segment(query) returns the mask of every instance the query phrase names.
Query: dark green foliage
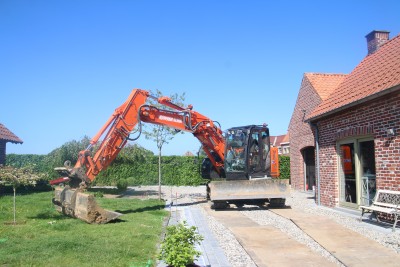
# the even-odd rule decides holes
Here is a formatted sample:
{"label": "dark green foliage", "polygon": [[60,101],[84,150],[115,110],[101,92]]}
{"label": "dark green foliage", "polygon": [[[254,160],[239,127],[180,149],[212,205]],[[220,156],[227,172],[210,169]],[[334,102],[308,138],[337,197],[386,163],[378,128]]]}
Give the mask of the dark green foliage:
{"label": "dark green foliage", "polygon": [[118,180],[116,184],[118,190],[123,191],[125,191],[126,190],[128,186],[128,182],[127,179],[122,178]]}
{"label": "dark green foliage", "polygon": [[[98,175],[94,183],[98,185],[103,185],[124,186],[125,183],[130,186],[135,185],[153,185],[158,184],[158,156],[154,156],[152,152],[141,147],[135,144],[125,146],[111,165],[105,170]],[[21,155],[11,154],[7,155],[6,165],[17,167],[23,167],[28,165],[33,166],[37,172],[45,173],[45,181],[59,177],[59,175],[54,171],[54,167],[61,167],[67,159],[72,162],[72,167],[76,162],[79,151],[86,149],[90,141],[88,137],[84,137],[81,141],[74,140],[66,143],[59,148],[54,150],[47,155]],[[169,185],[198,185],[204,182],[199,173],[199,168],[194,157],[174,156],[162,156],[162,184]]]}
{"label": "dark green foliage", "polygon": [[[106,170],[98,175],[95,181],[97,185],[116,185],[115,182],[122,178],[126,178],[129,186],[138,185],[154,185],[158,183],[158,156],[148,156],[141,160],[137,160],[126,158],[122,160],[117,160]],[[162,184],[167,185],[184,185],[193,186],[202,184],[204,182],[199,173],[199,168],[194,157],[180,156],[162,156]]]}
{"label": "dark green foliage", "polygon": [[47,155],[46,160],[50,170],[49,176],[57,177],[57,174],[52,170],[56,167],[59,167],[63,166],[65,161],[70,161],[73,167],[77,160],[79,152],[85,149],[89,146],[90,142],[90,138],[86,136],[80,141],[73,140],[68,142],[64,144],[60,147],[54,150]]}
{"label": "dark green foliage", "polygon": [[13,154],[8,154],[6,157],[6,165],[18,168],[24,167],[28,165],[33,166],[34,170],[37,171],[43,172],[46,168],[45,159],[48,155],[23,154],[25,155]]}
{"label": "dark green foliage", "polygon": [[280,155],[279,158],[279,162],[280,168],[279,166],[280,172],[280,179],[289,179],[290,177],[290,157],[288,156]]}
{"label": "dark green foliage", "polygon": [[[136,145],[129,145],[123,148],[113,163],[99,174],[94,182],[97,185],[109,185],[118,186],[118,182],[122,179],[126,180],[128,186],[141,185],[154,185],[158,184],[158,158],[152,152]],[[89,138],[85,137],[80,141],[71,141],[56,149],[47,155],[21,155],[11,154],[7,155],[6,165],[17,167],[23,167],[29,165],[34,166],[34,171],[45,173],[45,180],[56,179],[58,175],[53,168],[62,166],[66,160],[70,160],[73,166],[75,164],[79,152],[87,147],[89,143]],[[162,184],[167,185],[194,186],[202,184],[205,182],[200,176],[199,167],[195,157],[183,156],[162,156],[161,161]],[[290,158],[287,156],[279,156],[280,164],[280,179],[290,179]]]}
{"label": "dark green foliage", "polygon": [[74,140],[68,142],[46,155],[38,155],[26,154],[22,155],[12,154],[8,154],[6,157],[6,165],[16,167],[24,167],[28,165],[33,165],[35,171],[45,173],[45,179],[48,180],[58,177],[58,174],[54,170],[55,167],[59,167],[63,166],[65,161],[69,160],[72,164],[76,163],[79,151],[84,150],[89,144],[90,140],[86,135],[82,140],[78,141]]}

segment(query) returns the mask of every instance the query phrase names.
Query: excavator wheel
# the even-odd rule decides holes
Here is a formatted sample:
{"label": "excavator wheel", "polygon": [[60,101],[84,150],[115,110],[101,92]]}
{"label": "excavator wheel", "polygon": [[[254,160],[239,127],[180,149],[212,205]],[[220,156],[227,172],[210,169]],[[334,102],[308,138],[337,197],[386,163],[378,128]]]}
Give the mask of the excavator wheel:
{"label": "excavator wheel", "polygon": [[240,209],[240,208],[244,208],[243,207],[246,203],[243,201],[233,201],[235,202],[230,202],[230,203],[235,205],[236,207]]}
{"label": "excavator wheel", "polygon": [[218,210],[226,209],[229,208],[229,205],[227,201],[213,201],[211,207],[211,209]]}
{"label": "excavator wheel", "polygon": [[269,202],[269,203],[268,207],[277,208],[281,208],[285,207],[285,203],[286,199],[284,198],[270,198],[268,202]]}

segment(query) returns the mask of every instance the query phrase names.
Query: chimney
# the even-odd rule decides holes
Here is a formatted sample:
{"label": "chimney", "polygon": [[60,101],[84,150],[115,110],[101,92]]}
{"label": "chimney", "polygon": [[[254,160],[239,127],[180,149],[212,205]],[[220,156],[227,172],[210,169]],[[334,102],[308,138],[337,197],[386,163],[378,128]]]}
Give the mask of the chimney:
{"label": "chimney", "polygon": [[377,51],[379,48],[389,40],[389,31],[384,31],[374,30],[367,35],[365,36],[367,40],[368,51],[368,55],[370,55]]}

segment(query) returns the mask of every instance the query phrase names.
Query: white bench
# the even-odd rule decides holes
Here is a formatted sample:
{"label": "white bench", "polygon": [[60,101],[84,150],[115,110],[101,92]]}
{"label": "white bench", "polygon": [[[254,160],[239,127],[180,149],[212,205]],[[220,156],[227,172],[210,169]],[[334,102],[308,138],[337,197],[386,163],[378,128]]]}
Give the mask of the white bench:
{"label": "white bench", "polygon": [[365,212],[371,212],[371,216],[373,213],[379,223],[380,221],[377,215],[377,212],[394,215],[394,222],[392,231],[394,232],[395,230],[398,219],[398,215],[400,214],[400,191],[382,190],[378,190],[372,204],[369,206],[362,206],[358,207],[362,210],[360,221],[362,221],[363,216]]}

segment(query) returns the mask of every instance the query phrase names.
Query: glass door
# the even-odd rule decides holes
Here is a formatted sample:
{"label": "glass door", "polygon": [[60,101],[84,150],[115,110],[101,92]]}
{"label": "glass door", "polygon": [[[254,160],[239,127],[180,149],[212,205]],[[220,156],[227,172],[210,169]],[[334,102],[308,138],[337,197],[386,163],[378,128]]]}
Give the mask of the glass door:
{"label": "glass door", "polygon": [[340,142],[338,147],[339,161],[339,184],[340,206],[347,206],[351,208],[356,208],[360,205],[370,205],[376,193],[376,180],[375,153],[374,142],[372,138],[361,138],[359,139],[354,139]]}
{"label": "glass door", "polygon": [[357,204],[357,188],[355,166],[355,147],[354,143],[345,143],[339,145],[340,166],[339,168],[340,190],[340,202],[343,204]]}
{"label": "glass door", "polygon": [[361,191],[361,198],[360,205],[370,205],[376,193],[376,175],[374,145],[374,140],[361,141],[360,139],[359,144],[360,155],[360,159]]}

